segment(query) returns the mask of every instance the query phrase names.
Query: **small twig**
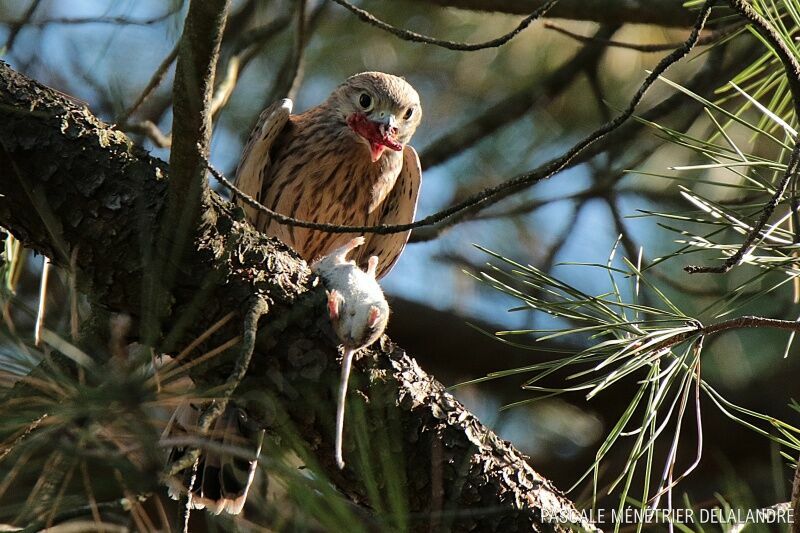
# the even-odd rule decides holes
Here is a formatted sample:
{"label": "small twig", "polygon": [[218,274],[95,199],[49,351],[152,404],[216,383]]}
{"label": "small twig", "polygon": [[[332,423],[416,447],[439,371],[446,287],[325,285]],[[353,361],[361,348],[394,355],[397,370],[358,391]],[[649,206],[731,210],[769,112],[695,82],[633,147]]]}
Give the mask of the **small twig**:
{"label": "small twig", "polygon": [[762,231],[785,193],[791,178],[796,175],[800,164],[800,142],[796,142],[785,172],[778,185],[774,194],[765,206],[759,219],[736,252],[725,260],[723,264],[715,267],[694,265],[688,265],[683,269],[690,274],[703,273],[711,273],[722,274],[727,272],[740,263]]}
{"label": "small twig", "polygon": [[79,326],[80,322],[79,305],[79,293],[77,287],[77,264],[78,252],[80,248],[77,246],[72,249],[70,257],[70,269],[68,275],[68,282],[70,309],[70,329],[71,339],[73,343],[77,343],[79,339]]}
{"label": "small twig", "polygon": [[97,506],[97,502],[89,475],[88,470],[87,463],[84,459],[80,464],[81,475],[81,479],[89,504],[90,511],[94,522],[98,524],[102,522],[102,520]]}
{"label": "small twig", "polygon": [[162,370],[159,378],[163,386],[165,384],[173,381],[190,369],[209,360],[226,351],[236,345],[241,341],[241,337],[237,335],[192,360],[166,372]]}
{"label": "small twig", "polygon": [[[603,196],[606,191],[605,188],[595,186],[576,193],[560,197],[542,198],[535,199],[511,207],[505,210],[480,214],[475,216],[473,220],[478,221],[493,220],[529,214],[534,212],[541,208],[557,202],[568,201],[581,202]],[[426,235],[420,235],[421,238],[415,239],[413,235],[409,242],[420,242],[428,240]]]}
{"label": "small twig", "polygon": [[[214,90],[214,96],[211,100],[211,114],[214,118],[228,101],[236,86],[243,70],[258,53],[266,42],[285,29],[291,20],[289,16],[278,18],[263,26],[249,31],[233,44],[233,54],[230,58],[225,68],[225,77]],[[295,51],[302,48],[307,40],[303,35],[305,23],[305,6],[306,0],[303,0],[298,10],[298,36],[295,43]],[[292,79],[299,85],[299,76],[296,71]],[[317,10],[312,18],[327,4],[323,3]],[[288,89],[291,94],[294,88],[294,84]],[[302,44],[298,45],[297,39],[301,40]],[[293,98],[293,93],[288,97]]]}
{"label": "small twig", "polygon": [[217,114],[228,101],[235,88],[238,81],[241,61],[239,56],[234,56],[227,62],[226,73],[224,78],[218,85],[215,90],[210,106],[210,115],[215,118]]}
{"label": "small twig", "polygon": [[612,117],[610,108],[607,104],[608,101],[605,95],[602,84],[600,80],[599,71],[600,66],[599,62],[595,62],[594,64],[588,65],[584,68],[584,72],[591,89],[596,105],[600,112],[602,120],[606,122],[610,121]]}
{"label": "small twig", "polygon": [[137,133],[145,135],[148,138],[159,148],[170,148],[172,144],[172,134],[163,134],[156,124],[149,120],[145,120],[140,122],[125,125],[125,130],[133,133]]}
{"label": "small twig", "polygon": [[264,104],[266,106],[282,98],[295,99],[303,80],[305,71],[305,49],[319,22],[323,20],[323,16],[328,4],[323,1],[307,18],[306,14],[307,0],[298,0],[298,7],[294,15],[296,20],[293,47],[291,52],[285,59],[279,70],[274,84],[268,95]]}
{"label": "small twig", "polygon": [[10,23],[10,30],[4,47],[6,55],[9,51],[10,52],[20,32],[25,26],[30,24],[30,20],[34,13],[37,9],[41,2],[41,0],[32,0],[28,8],[19,20],[14,22]]}
{"label": "small twig", "polygon": [[[259,318],[268,312],[268,305],[264,299],[257,296],[246,312],[244,319],[241,350],[236,362],[234,369],[225,384],[218,399],[214,400],[202,414],[197,423],[199,435],[206,435],[214,422],[226,408],[233,394],[243,378],[249,366],[254,349],[257,335],[257,325]],[[200,454],[200,448],[192,448],[182,458],[171,465],[169,475],[173,476],[190,466],[195,465]]]}
{"label": "small twig", "polygon": [[[601,44],[606,46],[629,49],[646,53],[664,51],[673,49],[682,43],[644,44],[631,43],[608,39],[601,38],[594,36],[585,36],[578,34],[551,22],[544,22],[544,27],[558,32],[582,43],[592,43]],[[708,34],[698,39],[696,46],[702,46],[714,43],[721,39],[730,35],[737,31],[744,26],[743,21],[723,27]]]}
{"label": "small twig", "polygon": [[215,333],[235,316],[235,312],[231,311],[220,319],[210,326],[184,348],[174,357],[162,366],[159,370],[166,373],[171,370],[187,356]]}
{"label": "small twig", "polygon": [[[210,107],[212,118],[216,116],[221,109],[227,102],[235,89],[242,72],[258,54],[263,46],[273,37],[282,31],[289,25],[291,18],[286,16],[274,20],[263,26],[249,31],[239,38],[232,46],[232,54],[228,60],[225,70],[225,78],[216,86]],[[326,4],[323,3],[312,16],[313,22]],[[299,85],[300,76],[296,74],[293,79]],[[294,83],[288,92],[293,93]],[[285,70],[285,66],[281,69],[281,73]],[[278,74],[280,79],[283,74]],[[295,95],[290,94],[290,99]]]}
{"label": "small twig", "polygon": [[[81,17],[70,18],[66,17],[57,17],[35,21],[28,21],[29,26],[40,27],[52,24],[67,25],[100,24],[132,25],[145,26],[152,25],[165,20],[179,11],[181,7],[182,3],[175,3],[175,7],[164,14],[149,18],[143,19],[138,19],[122,16]],[[4,21],[0,21],[0,24],[14,24]]]}
{"label": "small twig", "polygon": [[446,221],[451,224],[458,222],[466,212],[483,209],[528,186],[551,177],[568,166],[570,162],[592,144],[618,128],[632,116],[636,108],[649,88],[667,68],[684,57],[692,50],[713,6],[717,0],[706,0],[689,37],[681,46],[662,59],[646,78],[630,101],[626,109],[612,120],[604,124],[576,144],[561,156],[532,172],[520,175],[496,186],[487,188],[450,207],[415,222],[404,224],[369,226],[348,226],[307,221],[286,216],[268,208],[242,192],[208,162],[207,157],[203,162],[212,174],[225,186],[238,195],[241,200],[254,209],[270,216],[276,223],[336,233],[364,233],[389,234],[402,232]]}
{"label": "small twig", "polygon": [[189,520],[191,515],[194,485],[195,485],[197,479],[198,463],[197,457],[195,458],[192,465],[192,472],[190,477],[189,486],[185,494],[181,495],[178,503],[180,511],[177,527],[182,533],[189,533]]}
{"label": "small twig", "polygon": [[679,333],[652,346],[648,351],[654,353],[660,350],[664,350],[680,344],[698,335],[707,336],[731,330],[749,328],[762,328],[777,329],[798,332],[800,331],[800,322],[791,320],[785,320],[754,316],[748,315],[727,320],[706,326],[704,326],[697,321],[695,329]]}
{"label": "small twig", "polygon": [[200,417],[198,424],[202,432],[207,432],[218,416],[224,411],[236,389],[247,372],[254,350],[257,334],[257,325],[260,317],[268,312],[268,305],[264,299],[257,296],[248,309],[244,319],[241,350],[233,371],[227,380],[222,391],[220,399],[214,401],[212,405]]}
{"label": "small twig", "polygon": [[767,20],[753,9],[752,5],[744,0],[728,0],[729,5],[748,21],[761,36],[772,45],[774,53],[778,56],[785,69],[787,79],[793,98],[796,117],[800,117],[800,63],[792,50],[787,45],[777,32]]}
{"label": "small twig", "polygon": [[[686,86],[695,92],[701,92],[708,86],[725,76],[724,72],[738,72],[735,68],[736,62],[732,62],[723,72],[722,68],[724,47],[717,47],[711,50],[709,59],[704,67]],[[627,122],[628,131],[618,129],[616,138],[609,135],[597,143],[591,151],[585,151],[571,161],[566,168],[574,167],[589,160],[602,152],[611,152],[624,144],[621,134],[627,139],[632,138],[643,124]],[[551,200],[532,200],[500,211],[490,212],[477,211],[466,213],[459,222],[484,220],[524,214],[531,212],[541,207],[543,203],[551,203]],[[686,111],[686,106],[678,105],[683,93],[674,93],[663,101],[641,114],[640,118],[653,122],[678,109]],[[409,243],[433,241],[457,222],[453,221],[446,224],[438,224],[413,231],[409,239]],[[444,142],[435,141],[430,154],[428,150],[421,155],[421,159],[433,165],[441,163],[452,155]],[[596,185],[580,193],[569,196],[563,199],[579,199],[586,196],[591,197],[602,196],[606,190]],[[627,168],[634,168],[649,157],[658,147],[654,142],[651,147],[644,150],[634,161],[627,164]],[[656,195],[644,190],[628,188],[617,192],[621,194],[632,194],[650,196],[659,201],[664,199],[663,192]],[[695,112],[681,117],[684,130],[689,127],[696,117]],[[540,174],[552,163],[547,162],[529,174]],[[500,105],[507,106],[518,96],[515,95]],[[557,80],[550,78],[545,86]],[[474,123],[470,122],[465,126],[470,129]],[[439,141],[450,141],[446,136]],[[459,138],[457,131],[452,138]],[[585,47],[582,53],[591,47]],[[481,120],[482,115],[476,120]]]}
{"label": "small twig", "polygon": [[[234,44],[232,57],[227,61],[225,78],[216,87],[210,108],[211,114],[213,118],[228,101],[235,88],[241,73],[267,41],[282,31],[290,21],[290,17],[280,17],[265,25],[251,30],[246,33]],[[156,87],[163,81],[167,71],[176,58],[178,51],[177,43],[173,49],[156,70],[145,88],[131,107],[120,114],[116,121],[121,124],[120,129],[145,135],[157,146],[161,148],[171,148],[171,133],[165,135],[152,120],[144,120],[140,122],[124,123],[151,95]],[[170,99],[168,99],[164,108],[168,107]]]}
{"label": "small twig", "polygon": [[286,15],[275,19],[261,26],[245,31],[233,44],[232,54],[236,55],[255,45],[258,46],[262,45],[273,37],[287,28],[291,20],[290,16]]}
{"label": "small twig", "polygon": [[231,443],[214,442],[204,438],[195,436],[181,436],[177,437],[169,437],[163,438],[158,441],[158,446],[162,448],[187,447],[194,447],[219,454],[224,454],[233,458],[248,460],[252,460],[252,450],[238,447],[230,444]]}
{"label": "small twig", "polygon": [[[458,125],[432,141],[420,154],[421,165],[426,170],[443,163],[460,153],[468,149],[500,128],[525,116],[535,105],[553,100],[570,87],[577,76],[589,66],[598,64],[606,52],[605,48],[584,46],[569,59],[542,79],[532,79],[531,83],[500,101],[484,109],[476,116],[471,118],[466,122]],[[594,37],[610,38],[619,29],[619,25],[603,25],[595,32]]]}
{"label": "small twig", "polygon": [[153,74],[145,87],[131,106],[118,115],[116,119],[116,123],[124,124],[129,118],[147,99],[160,84],[164,79],[169,68],[175,61],[178,55],[180,42],[179,41],[162,61]]}
{"label": "small twig", "polygon": [[6,456],[10,453],[34,431],[38,428],[41,424],[49,415],[44,413],[25,427],[16,437],[12,443],[0,449],[0,461],[4,460]]}
{"label": "small twig", "polygon": [[162,527],[159,531],[166,533],[172,533],[169,523],[169,519],[167,515],[166,510],[162,502],[160,497],[156,497],[153,499],[153,503],[156,507]]}
{"label": "small twig", "polygon": [[522,20],[514,30],[500,37],[480,43],[470,44],[438,39],[407,30],[398,28],[378,19],[370,13],[353,5],[346,0],[332,0],[336,3],[349,10],[365,22],[407,41],[430,44],[451,50],[460,51],[474,51],[497,47],[504,45],[525,29],[533,22],[543,16],[556,4],[558,0],[552,0],[544,4]]}
{"label": "small twig", "polygon": [[294,100],[301,84],[304,74],[304,53],[306,44],[308,39],[306,35],[306,14],[307,0],[297,0],[296,27],[294,49],[292,56],[291,76],[287,77],[287,84],[286,97],[290,99]]}
{"label": "small twig", "polygon": [[790,221],[790,231],[792,231],[793,237],[793,243],[797,244],[800,243],[800,199],[798,198],[797,179],[793,179],[791,184],[790,205],[791,213],[792,213]]}
{"label": "small twig", "polygon": [[[729,5],[751,24],[754,28],[772,47],[773,52],[777,55],[783,65],[793,99],[795,116],[800,118],[800,64],[794,54],[783,41],[776,31],[766,19],[756,12],[750,4],[743,0],[728,0]],[[761,232],[784,195],[790,182],[796,177],[800,160],[800,142],[797,141],[790,157],[786,170],[778,185],[776,192],[765,206],[761,216],[756,224],[748,234],[740,248],[721,265],[716,267],[707,267],[695,265],[689,265],[683,268],[687,273],[712,273],[721,274],[729,271],[740,263]]]}
{"label": "small twig", "polygon": [[267,96],[266,102],[270,103],[285,98],[294,99],[296,91],[299,87],[302,76],[302,65],[306,39],[305,35],[306,27],[306,20],[305,13],[307,0],[296,0],[297,7],[294,14],[295,22],[295,30],[293,42],[291,49],[279,68],[275,81]]}

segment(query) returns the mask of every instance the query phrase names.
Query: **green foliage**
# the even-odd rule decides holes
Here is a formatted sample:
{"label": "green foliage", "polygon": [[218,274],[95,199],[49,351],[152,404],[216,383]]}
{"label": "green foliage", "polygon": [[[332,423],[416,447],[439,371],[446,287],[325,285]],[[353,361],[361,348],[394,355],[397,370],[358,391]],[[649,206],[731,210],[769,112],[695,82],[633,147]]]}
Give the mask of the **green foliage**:
{"label": "green foliage", "polygon": [[[176,523],[179,505],[167,497],[161,480],[169,466],[166,462],[168,445],[160,439],[175,407],[186,401],[201,405],[215,396],[215,391],[187,386],[186,374],[189,367],[156,357],[152,351],[126,341],[128,321],[118,316],[103,324],[112,333],[108,347],[73,342],[46,328],[41,331],[42,346],[34,346],[31,333],[36,313],[18,294],[8,288],[16,289],[19,272],[25,272],[24,251],[13,237],[7,235],[3,267],[4,289],[0,294],[0,305],[4,318],[0,326],[0,382],[5,400],[0,405],[0,524],[13,524],[33,531],[74,518],[96,522],[98,528],[124,524],[141,531],[166,530]],[[319,465],[317,456],[291,426],[286,416],[278,416],[283,422],[269,435],[259,462],[259,470],[248,500],[247,519],[195,511],[191,522],[212,531],[272,527],[278,530],[303,531],[367,531],[367,518],[336,490]],[[353,471],[364,478],[376,508],[370,521],[388,529],[407,530],[409,520],[402,466],[390,452],[400,429],[388,423],[380,442],[370,442],[364,429],[375,418],[386,419],[386,415],[356,400],[347,403],[350,409],[346,430],[358,445],[352,452]],[[78,308],[51,308],[48,322],[70,323],[70,311],[87,315],[91,309],[84,303]],[[247,452],[235,446],[212,443],[198,434],[194,440],[201,449],[207,445],[235,454]],[[212,365],[224,362],[225,350],[212,350],[194,355]],[[61,284],[55,283],[48,288],[49,300],[66,300]],[[175,356],[184,357],[192,347],[192,342]]]}
{"label": "green foliage", "polygon": [[[634,217],[655,219],[659,227],[674,236],[674,250],[643,265],[644,248],[635,256],[615,261],[616,244],[606,264],[569,264],[607,273],[609,291],[594,296],[545,271],[479,247],[501,263],[491,263],[476,278],[522,303],[509,311],[541,313],[541,321],[557,327],[494,332],[499,341],[541,352],[540,343],[573,339],[572,345],[585,347],[567,355],[554,347],[553,358],[523,367],[496,372],[476,381],[519,375],[526,378],[522,387],[537,394],[510,407],[569,393],[582,393],[588,401],[610,388],[623,388],[631,400],[596,451],[595,459],[573,488],[591,476],[594,507],[599,496],[616,495],[620,512],[626,505],[655,509],[697,467],[703,455],[703,417],[722,415],[777,444],[788,468],[795,469],[800,443],[798,425],[729,401],[701,372],[707,337],[742,328],[775,327],[759,321],[733,317],[760,310],[758,305],[788,291],[797,302],[798,212],[795,174],[787,194],[779,195],[777,185],[789,170],[787,162],[797,139],[797,121],[784,67],[771,49],[771,44],[759,36],[768,51],[731,80],[723,80],[714,102],[662,76],[662,82],[702,105],[706,117],[687,132],[639,118],[666,144],[679,148],[693,164],[672,164],[666,171],[629,171],[633,174],[673,181],[688,210],[642,210]],[[664,268],[681,258],[701,256],[705,261],[719,261],[733,256],[746,242],[747,250],[737,267],[745,278],[709,302],[691,305],[697,310],[687,311],[667,297],[658,280],[675,274]],[[757,10],[773,24],[784,43],[796,54],[800,3],[789,1],[754,1]],[[797,330],[790,315],[781,328],[791,330],[784,349],[763,355],[774,358],[789,357]],[[772,200],[778,205],[773,215],[751,243],[746,240]],[[608,472],[612,451],[624,446],[625,458],[618,472]],[[678,448],[694,442],[694,460],[678,462]],[[535,338],[533,344],[509,340],[519,336]],[[720,509],[731,510],[731,505],[719,496]],[[736,523],[727,523],[722,530],[738,530]],[[696,530],[684,524],[673,524],[683,531]],[[684,434],[687,426],[695,426],[690,436]],[[714,405],[712,414],[700,404]],[[569,280],[582,278],[570,273]]]}

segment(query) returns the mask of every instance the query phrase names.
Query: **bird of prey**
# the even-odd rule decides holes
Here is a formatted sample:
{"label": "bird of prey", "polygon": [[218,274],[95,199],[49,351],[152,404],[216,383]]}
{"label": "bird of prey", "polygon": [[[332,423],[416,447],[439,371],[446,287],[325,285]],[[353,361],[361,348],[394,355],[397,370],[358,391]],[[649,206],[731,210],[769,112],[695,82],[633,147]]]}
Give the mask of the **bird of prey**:
{"label": "bird of prey", "polygon": [[[343,225],[372,225],[410,223],[414,218],[421,177],[420,163],[415,150],[408,144],[421,119],[420,97],[410,84],[401,78],[378,72],[366,72],[349,77],[322,103],[298,115],[292,115],[292,101],[285,99],[270,106],[262,114],[246,146],[236,172],[236,185],[241,191],[275,211],[298,219]],[[242,203],[248,219],[258,229],[285,242],[310,263],[352,240],[354,234],[332,233],[279,224],[268,215]],[[395,264],[408,239],[409,232],[382,235],[374,234],[364,235],[366,241],[354,258],[360,266],[366,267],[368,258],[374,255],[379,257],[379,278],[386,274]]]}
{"label": "bird of prey", "polygon": [[[236,185],[239,190],[275,211],[298,219],[351,226],[410,223],[414,218],[421,177],[420,163],[415,150],[408,144],[422,117],[418,93],[402,78],[378,72],[365,72],[348,78],[323,103],[298,115],[292,115],[292,101],[285,98],[264,110],[245,148],[236,173]],[[201,454],[196,471],[188,469],[167,480],[171,496],[177,498],[191,486],[191,507],[236,514],[241,511],[254,476],[263,433],[247,426],[245,412],[230,405],[217,421],[209,437],[224,446],[235,446],[248,452],[243,456],[233,457],[207,450]],[[244,209],[248,220],[259,230],[276,237],[292,247],[308,262],[321,258],[353,240],[354,233],[332,233],[279,224],[263,213],[237,200]],[[386,234],[365,234],[364,243],[351,257],[361,268],[369,268],[369,257],[378,256],[377,278],[385,275],[396,262],[407,241],[409,232]],[[186,405],[177,412],[165,433],[165,437],[195,434],[199,406]],[[186,447],[175,447],[169,455],[173,463],[186,453]]]}

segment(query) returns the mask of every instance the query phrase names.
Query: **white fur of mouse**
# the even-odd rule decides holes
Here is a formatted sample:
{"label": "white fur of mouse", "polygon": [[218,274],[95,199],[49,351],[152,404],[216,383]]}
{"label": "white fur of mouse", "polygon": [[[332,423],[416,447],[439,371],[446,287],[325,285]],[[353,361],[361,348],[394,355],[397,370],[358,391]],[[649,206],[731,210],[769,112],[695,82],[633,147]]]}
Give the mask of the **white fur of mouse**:
{"label": "white fur of mouse", "polygon": [[359,269],[355,262],[346,258],[351,251],[364,243],[364,237],[356,237],[343,246],[313,263],[311,269],[321,277],[327,290],[328,300],[328,312],[334,329],[344,348],[343,364],[337,406],[335,458],[340,469],[344,467],[342,451],[342,443],[345,401],[353,356],[360,349],[370,345],[382,335],[388,321],[389,307],[375,275],[379,259],[375,256],[370,257],[366,271]]}

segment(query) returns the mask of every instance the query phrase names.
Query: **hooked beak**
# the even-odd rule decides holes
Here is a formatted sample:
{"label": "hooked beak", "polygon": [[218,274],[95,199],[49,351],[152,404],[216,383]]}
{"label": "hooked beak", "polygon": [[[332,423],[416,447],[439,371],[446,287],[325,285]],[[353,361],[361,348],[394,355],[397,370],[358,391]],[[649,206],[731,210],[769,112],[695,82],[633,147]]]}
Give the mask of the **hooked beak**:
{"label": "hooked beak", "polygon": [[395,138],[398,132],[398,123],[396,119],[392,113],[388,113],[384,116],[379,118],[375,121],[378,126],[380,131],[382,135],[386,136],[390,136],[393,138]]}
{"label": "hooked beak", "polygon": [[347,122],[350,128],[366,140],[369,145],[371,159],[373,163],[379,160],[386,147],[394,151],[402,151],[403,145],[397,139],[397,135],[399,130],[397,120],[392,113],[382,112],[372,120],[368,118],[362,113],[355,113],[348,118]]}

